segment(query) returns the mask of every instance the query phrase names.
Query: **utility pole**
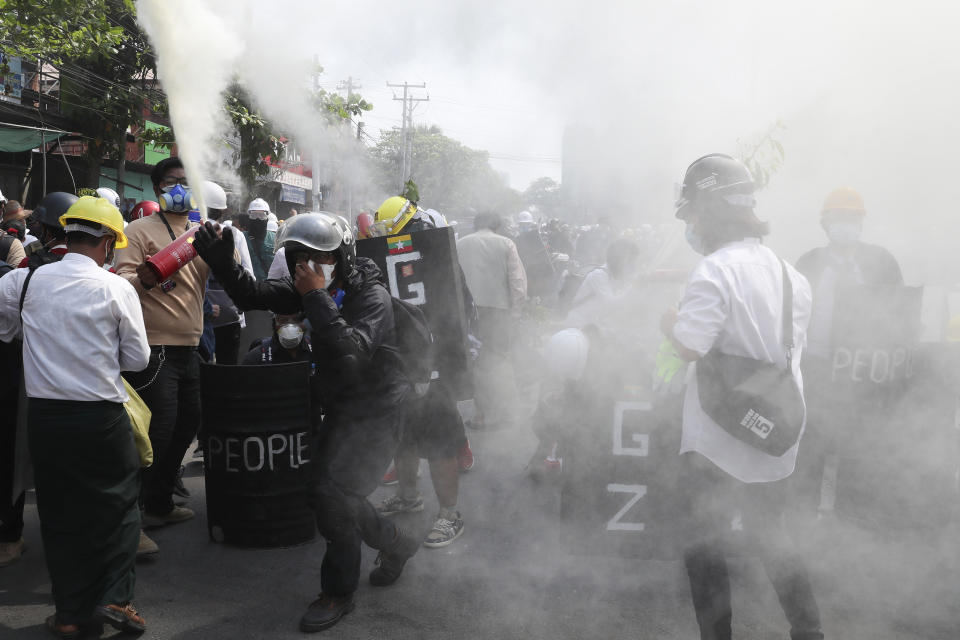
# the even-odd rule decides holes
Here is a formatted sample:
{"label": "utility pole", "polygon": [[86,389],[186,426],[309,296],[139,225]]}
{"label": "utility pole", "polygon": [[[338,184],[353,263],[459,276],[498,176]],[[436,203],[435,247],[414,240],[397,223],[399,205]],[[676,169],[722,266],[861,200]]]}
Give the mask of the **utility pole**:
{"label": "utility pole", "polygon": [[[311,151],[312,179],[311,183],[312,191],[312,211],[322,211],[320,199],[320,154],[319,147],[315,145]],[[319,54],[314,54],[314,70],[313,75],[314,91],[319,91],[320,85],[320,71]]]}
{"label": "utility pole", "polygon": [[391,88],[403,88],[403,98],[394,95],[392,100],[403,100],[403,110],[401,132],[401,160],[399,180],[399,189],[402,191],[404,185],[409,178],[411,172],[413,127],[412,115],[416,103],[429,101],[429,95],[425,98],[416,98],[408,91],[415,88],[426,89],[426,84],[393,83],[387,82],[387,86]]}
{"label": "utility pole", "polygon": [[[349,105],[350,96],[354,93],[354,89],[362,89],[362,85],[356,84],[352,76],[348,76],[347,80],[339,82],[337,88],[338,91],[345,90],[345,103]],[[360,125],[358,123],[358,132],[357,137],[360,138],[359,128],[360,130]]]}
{"label": "utility pole", "polygon": [[[362,89],[362,85],[355,84],[353,77],[349,75],[347,80],[338,83],[337,90],[345,90],[345,103],[349,108],[350,96],[354,93],[354,89]],[[351,172],[345,172],[344,180],[346,181],[347,201],[347,218],[352,221],[353,197],[353,180],[349,173]],[[349,131],[351,121],[348,114],[347,127]],[[360,125],[358,122],[357,138],[359,139],[360,135]]]}

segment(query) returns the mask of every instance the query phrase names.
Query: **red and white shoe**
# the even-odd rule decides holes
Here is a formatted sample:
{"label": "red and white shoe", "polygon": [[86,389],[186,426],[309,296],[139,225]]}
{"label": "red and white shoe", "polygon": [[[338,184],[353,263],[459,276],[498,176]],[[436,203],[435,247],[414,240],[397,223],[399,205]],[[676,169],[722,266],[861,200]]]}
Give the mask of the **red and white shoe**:
{"label": "red and white shoe", "polygon": [[475,464],[475,457],[470,447],[469,440],[467,440],[457,453],[457,458],[458,468],[460,472],[467,472],[473,468]]}

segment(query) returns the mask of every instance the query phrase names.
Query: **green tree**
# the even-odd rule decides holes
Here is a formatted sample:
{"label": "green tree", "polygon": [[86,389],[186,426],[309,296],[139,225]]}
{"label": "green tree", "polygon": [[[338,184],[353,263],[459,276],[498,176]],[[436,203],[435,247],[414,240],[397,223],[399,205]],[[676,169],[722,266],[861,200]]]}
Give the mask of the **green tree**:
{"label": "green tree", "polygon": [[556,181],[549,177],[540,177],[532,182],[523,193],[524,207],[536,209],[539,216],[550,218],[558,216],[562,205],[562,192],[561,187]]}
{"label": "green tree", "polygon": [[42,3],[29,0],[2,0],[0,4],[0,32],[8,33],[3,42],[4,48],[16,55],[51,62],[60,72],[61,112],[72,121],[74,128],[88,138],[85,159],[88,169],[85,184],[90,187],[98,187],[100,168],[104,157],[114,157],[118,164],[118,190],[122,195],[127,131],[129,127],[142,127],[144,108],[163,98],[151,86],[155,71],[155,59],[145,36],[137,24],[133,0],[47,0]]}
{"label": "green tree", "polygon": [[[508,186],[489,164],[489,155],[486,151],[474,150],[443,134],[441,129],[435,126],[417,126],[412,135],[412,172],[410,178],[415,181],[424,206],[436,209],[453,218],[472,215],[485,209],[493,209],[505,214],[513,214],[523,206],[520,194]],[[383,131],[377,145],[371,149],[377,180],[386,193],[395,193],[401,158],[401,138],[399,130]]]}
{"label": "green tree", "polygon": [[750,139],[737,141],[737,157],[750,169],[757,190],[762,189],[768,185],[771,178],[783,165],[785,158],[784,149],[778,137],[787,127],[779,120],[762,133]]}

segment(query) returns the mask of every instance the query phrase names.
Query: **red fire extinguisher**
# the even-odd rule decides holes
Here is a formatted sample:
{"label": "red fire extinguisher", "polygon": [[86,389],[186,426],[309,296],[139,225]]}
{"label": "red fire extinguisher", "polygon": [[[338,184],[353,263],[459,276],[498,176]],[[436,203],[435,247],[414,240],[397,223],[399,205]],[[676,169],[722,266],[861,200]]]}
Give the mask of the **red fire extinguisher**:
{"label": "red fire extinguisher", "polygon": [[195,234],[200,227],[196,226],[184,233],[159,252],[148,259],[147,263],[154,272],[161,288],[165,293],[171,290],[177,285],[169,278],[198,255],[193,245]]}

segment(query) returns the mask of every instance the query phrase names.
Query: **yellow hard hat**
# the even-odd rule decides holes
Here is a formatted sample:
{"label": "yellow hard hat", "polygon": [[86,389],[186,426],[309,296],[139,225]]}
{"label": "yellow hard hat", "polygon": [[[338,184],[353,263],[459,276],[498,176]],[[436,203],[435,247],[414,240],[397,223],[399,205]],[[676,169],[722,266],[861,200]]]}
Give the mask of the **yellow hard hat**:
{"label": "yellow hard hat", "polygon": [[417,212],[416,206],[409,200],[400,196],[394,196],[384,201],[376,211],[374,225],[375,235],[384,235],[388,236],[398,234]]}
{"label": "yellow hard hat", "polygon": [[[120,211],[112,204],[104,198],[89,196],[81,196],[59,219],[61,226],[67,228],[67,220],[82,220],[99,224],[108,231],[113,233],[117,239],[113,248],[120,249],[126,247],[128,243],[124,231],[124,222]],[[94,231],[85,227],[84,231]]]}
{"label": "yellow hard hat", "polygon": [[863,199],[859,192],[849,187],[841,187],[832,191],[825,199],[821,212],[822,215],[830,211],[840,211],[857,212],[862,214],[866,213]]}

